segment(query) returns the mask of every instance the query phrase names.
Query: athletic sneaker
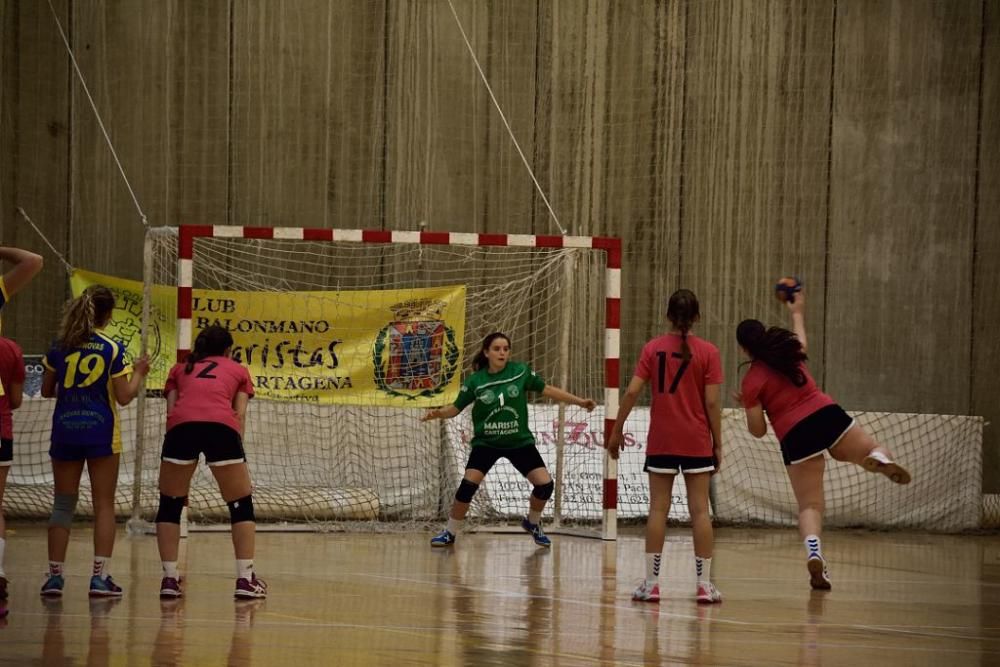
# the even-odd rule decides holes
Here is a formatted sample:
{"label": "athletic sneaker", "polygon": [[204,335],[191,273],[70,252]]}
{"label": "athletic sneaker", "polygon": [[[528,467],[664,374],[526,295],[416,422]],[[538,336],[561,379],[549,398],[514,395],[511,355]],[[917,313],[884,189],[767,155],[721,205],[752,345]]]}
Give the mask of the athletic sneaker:
{"label": "athletic sneaker", "polygon": [[911,479],[910,473],[900,465],[890,459],[884,453],[877,451],[873,451],[863,460],[862,465],[868,472],[879,473],[883,474],[895,483],[903,485],[910,483]]}
{"label": "athletic sneaker", "polygon": [[825,560],[821,557],[815,556],[807,560],[807,566],[810,576],[810,584],[813,590],[831,590],[832,586],[829,577]]}
{"label": "athletic sneaker", "polygon": [[110,575],[103,578],[97,575],[91,577],[89,595],[91,597],[121,597],[123,593],[122,588],[114,583]]}
{"label": "athletic sneaker", "polygon": [[696,599],[697,603],[704,603],[708,604],[720,602],[722,601],[722,595],[714,585],[710,582],[698,582],[697,588]]}
{"label": "athletic sneaker", "polygon": [[432,547],[443,547],[453,545],[456,539],[456,536],[445,528],[438,534],[432,538],[430,542]]}
{"label": "athletic sneaker", "polygon": [[8,582],[6,578],[0,575],[0,601],[7,600],[8,596],[7,588]]}
{"label": "athletic sneaker", "polygon": [[658,583],[651,584],[644,579],[632,594],[632,600],[648,602],[660,602],[660,591]]}
{"label": "athletic sneaker", "polygon": [[161,581],[160,598],[176,598],[181,597],[182,593],[179,580],[172,577],[163,577]]}
{"label": "athletic sneaker", "polygon": [[242,578],[237,579],[234,595],[236,598],[245,599],[265,598],[267,594],[267,584],[262,580],[257,578],[253,573],[250,579]]}
{"label": "athletic sneaker", "polygon": [[63,576],[46,573],[46,579],[41,589],[41,595],[47,597],[59,597],[63,595],[64,580]]}
{"label": "athletic sneaker", "polygon": [[547,548],[551,546],[551,541],[544,533],[540,524],[532,524],[526,516],[522,521],[521,526],[525,531],[531,534],[536,545]]}

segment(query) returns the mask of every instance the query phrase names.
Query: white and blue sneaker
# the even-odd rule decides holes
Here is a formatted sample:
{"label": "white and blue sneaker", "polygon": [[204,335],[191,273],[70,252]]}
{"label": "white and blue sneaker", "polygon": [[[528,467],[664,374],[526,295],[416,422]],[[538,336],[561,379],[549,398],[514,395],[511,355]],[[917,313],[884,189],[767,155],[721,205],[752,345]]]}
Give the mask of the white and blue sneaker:
{"label": "white and blue sneaker", "polygon": [[122,588],[114,583],[110,575],[103,577],[95,575],[91,577],[89,595],[91,597],[121,597],[123,593]]}
{"label": "white and blue sneaker", "polygon": [[448,530],[445,529],[431,539],[431,547],[446,547],[454,544],[456,536]]}
{"label": "white and blue sneaker", "polygon": [[64,579],[62,574],[56,574],[46,573],[46,579],[41,589],[41,595],[45,597],[59,597],[63,595]]}
{"label": "white and blue sneaker", "polygon": [[540,524],[532,524],[526,516],[522,521],[521,526],[525,531],[531,534],[536,545],[547,548],[551,547],[551,541],[544,533]]}

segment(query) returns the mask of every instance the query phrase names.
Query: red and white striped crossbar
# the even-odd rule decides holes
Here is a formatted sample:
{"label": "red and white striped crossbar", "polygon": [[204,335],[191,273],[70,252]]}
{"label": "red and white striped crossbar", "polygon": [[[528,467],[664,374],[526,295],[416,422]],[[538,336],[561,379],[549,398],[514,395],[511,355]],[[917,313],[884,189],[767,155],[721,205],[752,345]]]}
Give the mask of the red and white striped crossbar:
{"label": "red and white striped crossbar", "polygon": [[[290,227],[265,227],[181,225],[179,229],[177,284],[177,358],[182,361],[190,351],[192,335],[192,298],[194,242],[197,238],[232,238],[412,244],[468,246],[496,246],[554,248],[591,248],[605,251],[607,279],[604,357],[605,361],[605,442],[607,442],[617,414],[619,395],[621,250],[621,239],[608,237],[494,234],[420,231],[355,230]],[[603,539],[616,540],[617,512],[617,461],[606,455],[604,465],[603,498]]]}

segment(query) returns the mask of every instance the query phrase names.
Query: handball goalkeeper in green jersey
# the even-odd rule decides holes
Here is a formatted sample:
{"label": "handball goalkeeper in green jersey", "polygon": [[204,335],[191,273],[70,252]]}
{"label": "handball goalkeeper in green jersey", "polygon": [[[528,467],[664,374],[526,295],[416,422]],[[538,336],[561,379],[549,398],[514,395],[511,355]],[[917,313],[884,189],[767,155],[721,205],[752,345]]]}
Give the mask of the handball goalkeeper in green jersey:
{"label": "handball goalkeeper in green jersey", "polygon": [[429,410],[421,421],[453,418],[469,405],[473,403],[472,418],[474,429],[470,455],[463,478],[457,491],[446,528],[430,540],[433,547],[443,547],[452,545],[460,531],[472,499],[487,473],[500,458],[506,458],[533,485],[528,514],[521,524],[539,546],[550,547],[551,542],[541,529],[541,517],[544,506],[554,491],[554,483],[536,446],[534,436],[528,426],[527,392],[541,393],[545,397],[579,406],[590,412],[597,406],[593,399],[578,397],[560,388],[548,385],[525,363],[510,360],[511,343],[507,335],[498,332],[487,335],[473,362],[474,372],[465,380],[453,405]]}

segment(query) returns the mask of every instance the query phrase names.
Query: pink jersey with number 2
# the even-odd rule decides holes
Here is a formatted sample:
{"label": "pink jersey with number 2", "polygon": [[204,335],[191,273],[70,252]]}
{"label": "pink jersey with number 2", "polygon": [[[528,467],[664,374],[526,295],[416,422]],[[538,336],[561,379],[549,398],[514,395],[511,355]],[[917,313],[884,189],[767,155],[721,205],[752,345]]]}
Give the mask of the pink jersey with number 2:
{"label": "pink jersey with number 2", "polygon": [[254,393],[253,383],[247,369],[229,358],[221,356],[211,356],[195,363],[191,373],[185,373],[186,363],[178,363],[170,371],[164,387],[165,395],[175,389],[178,393],[177,401],[167,416],[167,431],[180,424],[190,422],[215,422],[231,427],[237,432],[241,431],[240,422],[233,408],[233,400],[238,392],[243,392],[252,397]]}

